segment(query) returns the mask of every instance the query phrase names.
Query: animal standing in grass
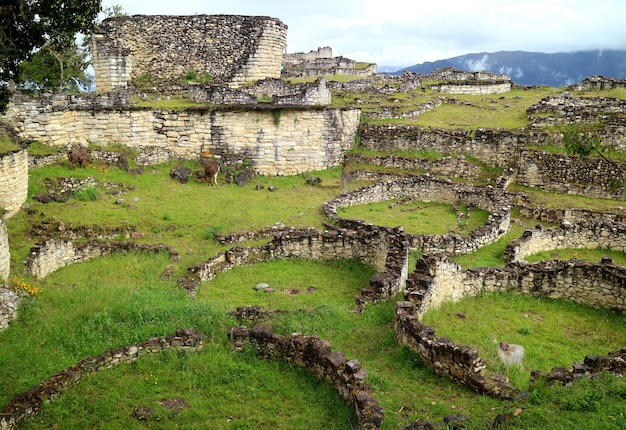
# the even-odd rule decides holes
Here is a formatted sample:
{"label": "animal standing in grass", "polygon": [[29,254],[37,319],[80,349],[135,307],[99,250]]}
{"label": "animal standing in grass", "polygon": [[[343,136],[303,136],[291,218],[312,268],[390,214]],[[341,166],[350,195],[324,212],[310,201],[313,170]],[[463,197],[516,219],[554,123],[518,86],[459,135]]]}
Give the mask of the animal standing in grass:
{"label": "animal standing in grass", "polygon": [[84,168],[87,163],[91,161],[86,148],[81,144],[75,145],[68,151],[67,155],[70,167],[72,170],[78,165]]}
{"label": "animal standing in grass", "polygon": [[524,348],[522,346],[508,343],[503,341],[496,347],[497,353],[498,356],[505,366],[518,366],[523,367],[524,352]]}
{"label": "animal standing in grass", "polygon": [[204,163],[204,174],[209,186],[213,185],[217,186],[217,176],[220,171],[220,165],[216,161],[212,160],[206,160]]}

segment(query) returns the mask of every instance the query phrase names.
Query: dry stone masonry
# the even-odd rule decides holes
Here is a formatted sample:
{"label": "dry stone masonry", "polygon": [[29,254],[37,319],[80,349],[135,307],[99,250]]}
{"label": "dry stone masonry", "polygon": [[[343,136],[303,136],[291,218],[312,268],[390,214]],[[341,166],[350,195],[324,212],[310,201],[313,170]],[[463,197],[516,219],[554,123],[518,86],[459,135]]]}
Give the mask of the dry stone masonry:
{"label": "dry stone masonry", "polygon": [[315,51],[283,54],[283,68],[281,74],[282,78],[302,78],[333,75],[343,75],[365,77],[377,74],[377,65],[372,63],[368,63],[361,66],[356,61],[343,57],[333,57],[332,47],[320,47]]}
{"label": "dry stone masonry", "polygon": [[0,410],[0,430],[12,430],[38,413],[43,402],[53,400],[77,383],[87,374],[110,368],[123,363],[130,363],[135,361],[140,357],[144,355],[170,349],[189,350],[193,351],[201,349],[203,345],[203,334],[193,328],[177,329],[174,335],[154,337],[142,343],[112,349],[95,356],[85,358],[79,362],[55,374],[51,377],[23,393],[15,395],[10,402]]}
{"label": "dry stone masonry", "polygon": [[5,211],[0,216],[6,218],[10,217],[17,213],[26,200],[28,191],[28,155],[26,150],[22,149],[6,153],[0,155],[0,210]]}
{"label": "dry stone masonry", "polygon": [[270,77],[278,78],[286,44],[287,28],[280,20],[268,17],[227,15],[199,15],[187,16],[136,15],[110,18],[103,21],[93,38],[92,50],[97,91],[105,91],[132,86],[132,82],[143,78],[159,82],[178,81],[191,70],[198,76],[210,75],[215,81],[237,87],[247,82]]}
{"label": "dry stone masonry", "polygon": [[352,147],[360,118],[360,111],[356,109],[336,109],[317,107],[246,106],[189,109],[179,111],[144,108],[130,108],[123,102],[118,105],[113,102],[100,109],[96,104],[108,99],[86,96],[86,103],[79,103],[80,96],[45,95],[17,98],[12,102],[4,119],[11,124],[17,136],[23,141],[37,141],[64,148],[73,143],[106,145],[112,142],[119,142],[130,148],[155,151],[189,160],[198,160],[201,152],[207,150],[212,154],[250,162],[258,173],[266,175],[293,175],[313,170],[320,170],[341,164],[343,154]]}
{"label": "dry stone masonry", "polygon": [[377,429],[381,427],[384,419],[384,411],[375,398],[371,386],[365,383],[367,372],[356,359],[346,360],[342,352],[333,352],[328,341],[320,339],[316,336],[310,336],[299,334],[293,334],[287,337],[273,333],[269,327],[261,325],[256,325],[251,330],[244,326],[233,327],[229,328],[229,336],[238,350],[242,348],[245,341],[249,341],[256,349],[260,357],[269,360],[283,360],[307,369],[315,376],[331,384],[354,410],[361,429]]}

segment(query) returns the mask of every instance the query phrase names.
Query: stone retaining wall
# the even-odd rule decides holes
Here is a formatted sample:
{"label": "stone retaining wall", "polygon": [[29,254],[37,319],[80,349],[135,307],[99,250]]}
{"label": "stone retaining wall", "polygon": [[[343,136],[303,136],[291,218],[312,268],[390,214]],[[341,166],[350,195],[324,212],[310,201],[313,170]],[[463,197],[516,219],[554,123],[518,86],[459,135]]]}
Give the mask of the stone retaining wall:
{"label": "stone retaining wall", "polygon": [[21,300],[18,294],[12,290],[8,289],[4,285],[0,284],[0,331],[6,329],[11,321],[17,318],[19,305]]}
{"label": "stone retaining wall", "polygon": [[117,88],[130,86],[144,78],[157,82],[178,81],[191,70],[201,78],[206,72],[216,81],[236,87],[252,81],[269,77],[279,78],[283,54],[286,45],[287,27],[278,19],[260,16],[214,15],[195,15],[189,16],[136,15],[107,18],[102,22],[93,37],[92,49],[97,91],[108,91]]}
{"label": "stone retaining wall", "polygon": [[332,352],[329,342],[312,335],[293,334],[288,338],[284,336],[272,333],[271,329],[262,325],[257,325],[250,330],[243,326],[229,328],[229,335],[239,349],[247,339],[253,344],[261,358],[272,360],[282,360],[307,369],[315,376],[332,385],[355,412],[360,428],[365,429],[377,429],[382,426],[384,415],[383,409],[376,400],[372,388],[365,381],[367,377],[367,372],[356,359],[346,360],[342,352]]}
{"label": "stone retaining wall", "polygon": [[[435,129],[416,126],[403,126],[377,125],[364,123],[358,129],[361,147],[367,150],[389,152],[398,151],[431,151],[450,156],[465,154],[471,155],[490,165],[514,169],[517,173],[519,182],[527,186],[564,193],[577,194],[599,198],[622,199],[624,191],[623,173],[626,169],[626,163],[612,163],[600,158],[590,157],[583,159],[563,154],[552,154],[537,150],[528,149],[528,146],[562,145],[562,134],[552,133],[519,130],[513,131],[480,129],[470,131]],[[619,141],[623,136],[618,133],[610,138]]]}
{"label": "stone retaining wall", "polygon": [[626,88],[626,79],[618,79],[613,77],[609,77],[599,76],[591,76],[586,78],[580,82],[569,87],[570,89],[578,91],[604,90],[618,88]]}
{"label": "stone retaining wall", "polygon": [[576,194],[594,198],[622,200],[625,192],[623,176],[626,171],[626,163],[612,163],[602,158],[590,157],[582,159],[578,157],[561,154],[552,154],[541,151],[521,150],[516,164],[516,181],[522,185],[547,191],[557,192],[563,194]]}
{"label": "stone retaining wall", "polygon": [[523,260],[526,256],[545,251],[560,249],[605,249],[626,252],[626,225],[609,220],[601,221],[580,221],[576,223],[563,222],[559,228],[544,229],[540,224],[531,230],[526,230],[522,236],[507,245],[504,256],[506,264]]}
{"label": "stone retaining wall", "polygon": [[[11,103],[7,115],[2,119],[12,125],[19,138],[25,141],[39,141],[52,146],[67,147],[71,143],[100,144],[120,143],[131,148],[156,148],[183,159],[198,160],[203,150],[232,160],[249,161],[258,173],[266,175],[293,175],[313,170],[321,170],[341,164],[344,152],[352,147],[361,112],[355,109],[299,108],[252,107],[210,109],[202,108],[174,111],[157,109],[125,108],[93,110],[87,107],[76,110],[67,110],[70,98],[63,95],[49,97],[19,98]],[[58,108],[54,108],[56,101],[60,101]]]}
{"label": "stone retaining wall", "polygon": [[491,212],[486,225],[474,231],[467,237],[452,233],[441,235],[413,234],[406,234],[411,248],[426,252],[444,252],[459,255],[474,251],[481,247],[496,241],[510,229],[510,208],[506,199],[502,192],[491,186],[483,187],[475,187],[470,185],[443,181],[425,175],[414,177],[402,177],[392,180],[378,183],[342,195],[324,204],[323,209],[325,215],[336,223],[347,229],[356,230],[365,228],[368,224],[361,220],[345,219],[338,216],[337,209],[342,207],[365,204],[389,200],[407,198],[428,202],[438,202],[454,204],[461,203]]}
{"label": "stone retaining wall", "polygon": [[355,153],[348,153],[345,157],[345,163],[364,164],[371,165],[393,169],[401,169],[411,171],[417,171],[417,173],[426,172],[436,177],[475,179],[481,174],[481,167],[475,164],[468,163],[464,156],[448,157],[436,160],[393,155],[385,156],[366,155]]}
{"label": "stone retaining wall", "polygon": [[511,90],[512,84],[511,80],[500,80],[472,81],[468,80],[464,81],[448,81],[429,86],[431,90],[437,91],[448,94],[466,94],[475,95],[498,94],[507,92]]}
{"label": "stone retaining wall", "polygon": [[26,201],[28,190],[28,155],[26,150],[22,149],[6,153],[0,154],[0,212],[4,209],[4,214],[0,213],[0,217],[8,218],[14,215]]}
{"label": "stone retaining wall", "polygon": [[192,350],[198,350],[202,348],[202,333],[191,328],[178,329],[174,335],[168,336],[153,337],[144,342],[119,348],[115,348],[95,356],[85,358],[77,363],[55,374],[50,378],[22,393],[15,395],[7,405],[0,409],[0,430],[12,430],[38,413],[43,402],[51,401],[76,384],[87,374],[110,368],[123,363],[132,363],[140,357],[149,353],[154,353],[169,349]]}
{"label": "stone retaining wall", "polygon": [[50,238],[36,244],[31,250],[24,263],[26,271],[36,278],[41,279],[62,267],[72,264],[87,261],[93,258],[108,255],[114,253],[123,253],[140,251],[157,253],[162,252],[169,252],[173,259],[178,259],[178,252],[167,245],[141,245],[134,242],[126,242],[91,240],[83,243],[77,243],[69,239],[56,239]]}
{"label": "stone retaining wall", "polygon": [[527,109],[527,115],[529,120],[536,124],[548,125],[565,124],[581,124],[601,121],[605,121],[614,116],[623,115],[626,111],[626,100],[617,98],[595,97],[574,97],[570,94],[565,94],[558,96],[549,96],[544,98]]}
{"label": "stone retaining wall", "polygon": [[591,209],[572,208],[568,209],[555,209],[530,206],[522,202],[516,202],[514,205],[520,209],[520,215],[546,222],[559,224],[563,221],[567,221],[572,223],[585,222],[593,222],[597,221],[608,220],[626,225],[626,213],[622,212],[626,209],[622,206],[616,206],[616,212],[595,211]]}

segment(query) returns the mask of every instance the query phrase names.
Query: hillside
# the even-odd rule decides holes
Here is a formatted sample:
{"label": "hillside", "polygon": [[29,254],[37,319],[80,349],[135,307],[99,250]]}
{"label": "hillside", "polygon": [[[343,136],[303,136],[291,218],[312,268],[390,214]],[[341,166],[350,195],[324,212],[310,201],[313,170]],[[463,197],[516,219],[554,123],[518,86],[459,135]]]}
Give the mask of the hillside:
{"label": "hillside", "polygon": [[484,71],[509,75],[515,83],[522,85],[544,85],[554,87],[559,87],[576,83],[589,76],[600,75],[622,79],[626,77],[626,51],[620,50],[593,50],[567,53],[548,53],[517,51],[508,51],[473,53],[432,62],[426,62],[414,65],[392,73],[397,76],[404,70],[417,73],[426,74],[431,73],[434,69],[446,67],[454,67],[461,70],[476,71]]}

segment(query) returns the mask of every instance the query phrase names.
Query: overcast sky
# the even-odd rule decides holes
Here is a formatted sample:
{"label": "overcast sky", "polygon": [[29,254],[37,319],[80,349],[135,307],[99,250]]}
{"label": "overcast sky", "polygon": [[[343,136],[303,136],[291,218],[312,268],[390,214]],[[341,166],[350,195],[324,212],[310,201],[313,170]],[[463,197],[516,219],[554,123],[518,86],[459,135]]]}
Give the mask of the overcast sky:
{"label": "overcast sky", "polygon": [[322,46],[330,46],[335,56],[343,56],[358,61],[378,63],[379,67],[390,66],[393,70],[427,61],[433,61],[470,53],[520,50],[551,53],[595,49],[626,49],[626,1],[622,0],[426,0],[316,0],[308,1],[286,0],[128,0],[103,0],[103,7],[120,4],[127,15],[150,14],[177,15],[212,14],[260,15],[278,18],[288,26],[287,52],[308,52]]}

